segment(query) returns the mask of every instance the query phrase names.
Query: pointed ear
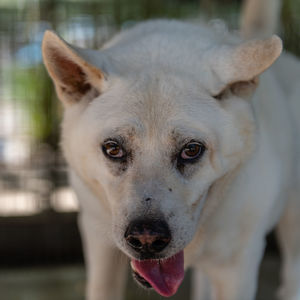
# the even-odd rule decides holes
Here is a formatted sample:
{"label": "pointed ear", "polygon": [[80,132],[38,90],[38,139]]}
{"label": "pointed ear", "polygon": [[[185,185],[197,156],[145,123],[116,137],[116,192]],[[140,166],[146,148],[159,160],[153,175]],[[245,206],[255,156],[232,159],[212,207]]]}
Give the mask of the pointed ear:
{"label": "pointed ear", "polygon": [[258,83],[258,76],[273,64],[276,59],[280,56],[282,49],[282,42],[280,38],[275,35],[270,38],[263,40],[252,40],[241,44],[237,46],[226,46],[219,48],[213,56],[215,57],[211,62],[211,68],[213,72],[218,78],[218,83],[212,92],[216,98],[220,99],[225,96],[228,91],[229,91],[242,97],[246,97],[252,93]]}
{"label": "pointed ear", "polygon": [[83,99],[91,100],[100,94],[103,86],[104,76],[103,72],[90,64],[77,54],[75,48],[69,45],[59,37],[53,31],[46,31],[44,37],[42,45],[42,50],[44,63],[55,85],[58,96],[65,105],[69,105],[78,102]]}

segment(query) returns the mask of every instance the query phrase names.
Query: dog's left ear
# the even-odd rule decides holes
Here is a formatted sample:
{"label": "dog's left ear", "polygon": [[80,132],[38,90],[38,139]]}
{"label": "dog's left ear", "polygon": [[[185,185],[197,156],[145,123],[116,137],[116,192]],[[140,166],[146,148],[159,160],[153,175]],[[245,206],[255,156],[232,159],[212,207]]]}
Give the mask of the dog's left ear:
{"label": "dog's left ear", "polygon": [[226,96],[229,92],[245,98],[252,94],[258,83],[258,76],[273,64],[273,63],[280,55],[282,51],[282,40],[277,36],[275,35],[270,38],[263,40],[252,40],[236,46],[224,46],[217,49],[213,56],[211,56],[210,66],[213,73],[218,79],[218,84],[212,88],[211,92],[215,98],[220,99]]}
{"label": "dog's left ear", "polygon": [[42,45],[42,50],[44,63],[55,85],[58,96],[65,106],[79,102],[83,99],[87,100],[91,100],[100,94],[103,86],[104,76],[103,72],[83,59],[76,49],[68,44],[54,33],[51,31],[46,31]]}

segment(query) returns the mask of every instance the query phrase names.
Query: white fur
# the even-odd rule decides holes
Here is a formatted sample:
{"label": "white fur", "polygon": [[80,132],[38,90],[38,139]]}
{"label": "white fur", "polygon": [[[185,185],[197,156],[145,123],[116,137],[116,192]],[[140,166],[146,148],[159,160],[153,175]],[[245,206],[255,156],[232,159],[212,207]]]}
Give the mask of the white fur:
{"label": "white fur", "polygon": [[[79,101],[70,105],[70,95],[60,94],[61,101],[67,102],[62,129],[62,148],[71,167],[72,184],[79,198],[81,206],[80,224],[84,242],[88,269],[88,300],[122,300],[125,256],[136,257],[123,240],[124,232],[130,221],[140,216],[162,214],[170,226],[173,235],[171,243],[162,253],[166,258],[184,249],[186,267],[197,268],[197,278],[210,281],[211,290],[195,289],[194,300],[202,300],[205,294],[217,300],[253,300],[255,296],[259,263],[263,255],[265,235],[281,220],[280,234],[286,260],[283,293],[284,300],[299,299],[300,275],[300,238],[296,229],[300,222],[299,178],[300,168],[295,162],[299,157],[299,127],[291,111],[299,108],[297,85],[300,77],[300,63],[291,70],[285,67],[294,59],[285,54],[273,67],[260,76],[258,86],[253,95],[258,75],[271,65],[280,54],[281,44],[277,37],[243,43],[238,37],[218,33],[208,26],[199,26],[173,21],[155,21],[143,23],[116,36],[100,52],[86,51],[68,46],[57,46],[64,43],[48,31],[44,43],[44,59],[57,88],[65,83],[59,72],[51,72],[57,68],[55,58],[60,55],[78,64],[87,75],[86,81],[101,93],[92,100],[90,92]],[[203,158],[183,176],[171,164],[171,153],[174,149],[174,138],[180,136],[188,140],[204,140],[208,148]],[[134,152],[132,163],[124,173],[115,175],[100,148],[103,139],[121,134],[127,138]],[[228,86],[237,83],[237,91],[224,95],[225,99],[215,100],[213,96],[228,90]],[[150,196],[155,200],[149,207],[143,199]],[[115,256],[118,251],[123,258],[117,264]],[[98,72],[102,74],[100,83],[93,77]],[[238,81],[246,82],[246,94],[243,86]],[[49,50],[55,46],[55,56]]]}
{"label": "white fur", "polygon": [[241,26],[242,32],[245,37],[257,36],[258,34],[261,36],[268,36],[276,31],[278,24],[278,20],[280,15],[281,1],[279,0],[245,0],[244,3],[243,12],[241,20]]}

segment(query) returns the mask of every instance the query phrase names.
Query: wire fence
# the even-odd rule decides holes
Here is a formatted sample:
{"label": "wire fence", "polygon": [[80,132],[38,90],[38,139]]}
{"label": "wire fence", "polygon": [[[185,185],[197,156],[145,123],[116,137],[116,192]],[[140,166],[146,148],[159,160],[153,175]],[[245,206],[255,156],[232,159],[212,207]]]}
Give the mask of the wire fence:
{"label": "wire fence", "polygon": [[[52,29],[69,42],[82,47],[98,48],[116,32],[130,27],[140,21],[151,18],[170,18],[198,20],[202,18],[224,18],[228,23],[230,28],[237,28],[242,0],[232,0],[92,0],[1,0],[0,5],[0,241],[2,246],[0,250],[0,263],[8,262],[7,257],[16,256],[10,261],[21,262],[32,261],[33,256],[39,261],[37,252],[32,252],[32,248],[39,249],[40,257],[51,257],[66,259],[73,253],[82,260],[81,250],[71,251],[80,248],[79,234],[76,225],[76,213],[78,209],[76,198],[68,184],[67,167],[59,147],[59,125],[62,114],[62,108],[57,98],[51,81],[42,63],[41,43],[45,29]],[[300,0],[283,0],[281,33],[287,49],[299,55],[300,51],[299,35],[300,31]],[[27,248],[23,252],[24,256],[20,255],[20,247]],[[51,244],[46,239],[55,236]],[[55,224],[59,227],[54,228],[48,224]]]}
{"label": "wire fence", "polygon": [[[76,224],[77,200],[68,183],[66,164],[59,147],[59,126],[62,115],[62,108],[57,98],[51,81],[42,63],[41,46],[44,31],[48,29],[54,30],[67,41],[82,47],[98,48],[116,32],[130,27],[142,20],[153,18],[169,18],[198,20],[202,18],[221,18],[227,21],[230,29],[237,29],[242,1],[238,0],[65,0],[0,0],[0,246],[0,266],[14,266],[82,261],[81,242]],[[300,57],[300,0],[283,0],[280,34],[287,49]],[[188,299],[188,282],[177,299]],[[132,290],[128,289],[128,299],[139,299]],[[274,290],[272,283],[269,290]],[[5,299],[16,299],[12,296]],[[31,299],[42,299],[39,296]],[[15,285],[15,277],[11,282]],[[70,299],[75,299],[73,293]],[[262,295],[261,299],[268,299]],[[10,292],[14,289],[5,289]]]}

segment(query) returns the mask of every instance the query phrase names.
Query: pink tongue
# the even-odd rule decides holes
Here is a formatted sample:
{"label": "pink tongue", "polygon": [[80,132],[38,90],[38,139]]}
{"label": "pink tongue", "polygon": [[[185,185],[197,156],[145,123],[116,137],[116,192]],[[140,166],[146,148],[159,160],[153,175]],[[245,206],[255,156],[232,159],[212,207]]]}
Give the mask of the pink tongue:
{"label": "pink tongue", "polygon": [[175,255],[167,259],[161,260],[144,260],[142,261],[132,260],[132,264],[136,272],[151,284],[151,285],[161,296],[169,297],[175,294],[184,277],[184,259],[183,250]]}

